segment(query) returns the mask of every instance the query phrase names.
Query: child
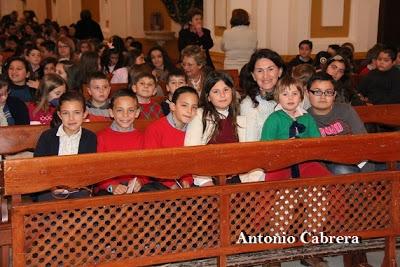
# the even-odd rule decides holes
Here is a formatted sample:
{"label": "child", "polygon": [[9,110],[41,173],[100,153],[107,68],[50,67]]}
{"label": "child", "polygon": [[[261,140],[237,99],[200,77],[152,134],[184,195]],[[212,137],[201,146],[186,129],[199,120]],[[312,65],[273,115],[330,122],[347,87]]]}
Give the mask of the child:
{"label": "child", "polygon": [[[61,124],[42,133],[37,144],[34,154],[35,157],[59,155],[70,155],[90,153],[96,153],[96,135],[92,132],[81,127],[84,119],[87,114],[84,97],[79,93],[70,91],[63,94],[60,98],[60,104],[57,110],[57,115],[60,120]],[[57,189],[52,192],[43,192],[36,195],[35,200],[39,201],[48,200],[55,198],[75,198],[89,196],[90,192],[88,189],[80,189],[72,192],[67,189],[60,189],[64,193],[56,194]]]}
{"label": "child", "polygon": [[[312,116],[305,111],[300,105],[304,97],[303,91],[301,85],[294,80],[293,78],[288,76],[278,81],[274,95],[274,97],[278,104],[275,109],[275,111],[267,118],[262,129],[261,140],[281,140],[298,138],[321,137],[315,121]],[[310,177],[321,176],[330,174],[323,166],[318,163],[310,162],[292,166],[291,173],[286,169],[271,172],[267,173],[266,178],[268,180],[287,178]]]}
{"label": "child", "polygon": [[11,57],[6,65],[7,72],[9,80],[9,87],[10,95],[18,98],[24,102],[28,102],[32,101],[35,90],[27,85],[27,79],[29,78],[31,71],[29,64],[26,60],[18,57]]}
{"label": "child", "polygon": [[369,72],[367,76],[360,82],[358,89],[360,94],[371,104],[393,104],[400,103],[400,70],[394,67],[394,62],[396,58],[396,55],[393,49],[385,47],[381,49],[378,55],[376,63],[376,69]]}
{"label": "child", "polygon": [[37,101],[28,103],[28,107],[31,124],[43,124],[48,125],[52,121],[53,115],[58,105],[59,99],[62,94],[66,92],[67,88],[66,83],[60,75],[54,74],[45,75],[40,83],[37,93]]}
{"label": "child", "polygon": [[57,73],[56,72],[57,59],[52,57],[47,57],[49,58],[45,58],[41,63],[41,67],[42,71],[43,72],[41,77],[42,77],[47,74],[53,73]]}
{"label": "child", "polygon": [[29,125],[29,113],[27,108],[24,102],[19,99],[15,97],[9,96],[8,81],[4,78],[0,76],[0,126],[19,125]]}
{"label": "child", "polygon": [[101,72],[95,72],[89,77],[87,90],[89,95],[91,96],[91,99],[86,102],[87,107],[89,115],[88,119],[91,121],[106,121],[110,120],[110,114],[108,110],[109,106],[109,102],[108,98],[110,93],[111,87],[106,75]]}
{"label": "child", "polygon": [[[204,85],[200,98],[200,105],[202,108],[198,110],[196,115],[188,127],[185,138],[185,146],[242,142],[246,142],[246,132],[249,128],[247,127],[245,117],[238,115],[238,111],[235,91],[232,78],[227,73],[216,71],[211,71],[205,80]],[[233,177],[229,182],[248,182],[258,180],[256,179],[264,180],[263,172],[259,172],[260,177],[253,173],[254,176],[245,175],[241,175],[240,180],[238,176]],[[196,176],[193,183],[198,186],[206,186],[213,185],[211,177],[202,177]]]}
{"label": "child", "polygon": [[[177,147],[181,147],[184,145],[185,133],[187,124],[189,123],[196,114],[199,99],[196,90],[188,86],[184,86],[176,89],[172,97],[170,106],[171,112],[166,116],[159,119],[147,127],[145,134],[145,138],[144,147],[147,149],[162,148]],[[166,187],[166,188],[175,189],[183,187],[184,188],[189,188],[192,183],[192,176],[185,176],[175,180],[165,180],[160,183]]]}
{"label": "child", "polygon": [[174,69],[168,72],[166,88],[168,93],[167,99],[162,102],[161,105],[162,111],[165,116],[167,116],[170,112],[170,105],[172,102],[172,97],[176,89],[187,85],[187,82],[185,73],[180,69]]}
{"label": "child", "polygon": [[90,131],[81,127],[83,121],[87,114],[84,97],[76,92],[70,91],[61,95],[58,108],[57,109],[57,115],[60,120],[61,125],[56,124],[55,127],[44,132],[40,137],[35,150],[34,155],[35,156],[70,155],[96,152],[96,135]]}
{"label": "child", "polygon": [[156,80],[154,76],[149,73],[143,72],[138,74],[137,74],[135,78],[129,87],[135,92],[139,102],[141,108],[141,112],[139,118],[140,119],[144,119],[148,120],[157,119],[162,116],[161,106],[157,103],[152,100],[152,96],[154,96],[156,92]]}
{"label": "child", "polygon": [[32,46],[33,47],[29,47],[26,51],[25,58],[29,63],[31,67],[32,71],[32,73],[31,77],[33,80],[37,80],[41,78],[40,76],[41,70],[41,64],[40,66],[41,58],[41,53],[38,47]]}
{"label": "child", "polygon": [[[143,148],[143,137],[142,133],[134,129],[134,121],[139,116],[140,110],[137,98],[132,91],[125,89],[116,92],[111,99],[109,110],[110,116],[114,118],[114,120],[110,127],[102,131],[97,134],[98,143],[97,148],[98,152],[120,151],[133,150],[138,150]],[[106,192],[114,194],[122,194],[127,192],[129,185],[133,187],[133,192],[138,192],[147,181],[145,177],[120,176],[118,177],[106,180],[98,184],[96,190],[98,194],[106,194]]]}
{"label": "child", "polygon": [[308,64],[313,65],[313,61],[311,57],[312,47],[313,49],[313,43],[309,40],[304,40],[299,43],[299,55],[298,55],[288,63],[288,69],[290,74],[292,69],[292,68],[298,65],[303,64]]}

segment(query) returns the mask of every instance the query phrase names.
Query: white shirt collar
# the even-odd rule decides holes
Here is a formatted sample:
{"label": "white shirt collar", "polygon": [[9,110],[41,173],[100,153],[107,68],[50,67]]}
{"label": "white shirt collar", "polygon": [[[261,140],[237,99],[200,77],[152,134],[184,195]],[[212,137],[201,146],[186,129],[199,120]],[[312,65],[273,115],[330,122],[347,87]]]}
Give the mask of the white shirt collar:
{"label": "white shirt collar", "polygon": [[80,138],[82,131],[82,127],[80,127],[79,131],[76,133],[70,136],[65,132],[63,128],[63,124],[61,124],[58,129],[57,134],[56,132],[56,136],[62,137],[75,138],[79,137]]}

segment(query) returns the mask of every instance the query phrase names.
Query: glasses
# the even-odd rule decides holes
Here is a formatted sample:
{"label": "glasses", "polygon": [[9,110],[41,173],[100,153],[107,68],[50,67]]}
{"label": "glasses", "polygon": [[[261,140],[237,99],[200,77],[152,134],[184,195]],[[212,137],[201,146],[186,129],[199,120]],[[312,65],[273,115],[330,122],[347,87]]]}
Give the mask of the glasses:
{"label": "glasses", "polygon": [[320,96],[325,95],[323,96],[331,97],[335,95],[335,91],[331,89],[331,90],[322,91],[318,89],[316,90],[307,90],[310,92],[314,95],[316,96]]}

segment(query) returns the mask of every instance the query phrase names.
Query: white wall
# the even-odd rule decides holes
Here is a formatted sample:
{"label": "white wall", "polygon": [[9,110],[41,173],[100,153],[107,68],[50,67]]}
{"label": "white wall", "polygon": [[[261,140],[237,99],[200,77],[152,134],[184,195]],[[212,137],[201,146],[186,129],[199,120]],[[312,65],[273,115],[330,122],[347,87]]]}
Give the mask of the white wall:
{"label": "white wall", "polygon": [[60,26],[65,25],[69,25],[72,23],[76,23],[80,18],[81,5],[81,1],[71,0],[58,0],[56,1],[51,1],[52,5],[52,14],[53,20],[57,20]]}
{"label": "white wall", "polygon": [[[251,26],[257,31],[259,47],[264,47],[271,48],[284,55],[293,55],[298,53],[298,43],[304,39],[309,39],[313,41],[315,54],[321,50],[325,50],[329,44],[336,43],[352,42],[355,46],[357,52],[365,52],[376,43],[378,27],[379,5],[379,0],[352,0],[350,19],[350,23],[349,36],[344,38],[310,38],[311,0],[253,0],[249,1],[231,0],[227,0],[227,12],[229,21],[232,9],[238,8],[242,8],[248,11],[251,16]],[[213,19],[210,13],[214,14],[214,0],[204,0],[204,24],[213,32]],[[212,51],[220,51],[220,47],[221,37],[213,36],[215,44]],[[222,16],[226,14],[215,14]]]}

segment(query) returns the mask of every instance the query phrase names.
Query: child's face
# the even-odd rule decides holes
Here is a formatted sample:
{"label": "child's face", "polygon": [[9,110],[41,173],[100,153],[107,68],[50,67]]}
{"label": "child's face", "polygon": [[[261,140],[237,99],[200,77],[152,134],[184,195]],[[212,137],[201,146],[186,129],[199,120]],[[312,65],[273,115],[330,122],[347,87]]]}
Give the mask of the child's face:
{"label": "child's face", "polygon": [[135,60],[135,64],[138,65],[144,64],[145,62],[144,55],[142,52]]}
{"label": "child's face", "polygon": [[185,86],[187,85],[186,80],[184,76],[171,76],[169,79],[168,83],[166,84],[166,88],[170,95],[173,95],[176,89],[181,88],[179,87]]}
{"label": "child's face", "polygon": [[389,54],[384,52],[380,52],[377,59],[377,69],[380,71],[387,71],[391,69],[393,65],[393,62]]}
{"label": "child's face", "polygon": [[226,85],[224,81],[220,80],[212,87],[209,93],[208,97],[208,101],[210,101],[217,110],[223,110],[227,109],[232,102],[233,94],[232,88]]}
{"label": "child's face", "polygon": [[55,68],[56,73],[62,77],[66,82],[67,79],[67,74],[64,68],[63,64],[59,63],[58,62]]}
{"label": "child's face", "polygon": [[60,107],[60,111],[57,112],[57,113],[61,120],[63,124],[63,128],[65,132],[69,135],[70,135],[74,134],[78,132],[82,124],[85,117],[86,117],[87,113],[84,109],[81,102],[76,100],[72,100],[70,101],[64,101]]}
{"label": "child's face", "polygon": [[90,51],[90,47],[88,43],[82,43],[80,46],[80,52],[83,53],[89,51]]}
{"label": "child's face", "polygon": [[111,116],[120,128],[129,130],[133,125],[135,119],[139,116],[140,112],[137,101],[133,98],[128,96],[123,96],[116,99],[115,98],[114,104],[112,109],[109,109],[110,116]]}
{"label": "child's face", "polygon": [[89,84],[88,91],[88,92],[92,99],[92,102],[94,102],[94,104],[98,104],[100,105],[104,104],[107,100],[109,96],[111,88],[109,83],[108,80],[104,79],[92,79]]}
{"label": "child's face", "polygon": [[[336,94],[334,87],[331,81],[323,81],[317,80],[312,83],[310,90],[308,92],[310,103],[314,112],[318,115],[325,115],[329,113],[332,109],[334,102]],[[323,93],[319,96],[316,96],[320,93]]]}
{"label": "child's face", "polygon": [[109,58],[110,60],[109,65],[112,66],[116,65],[118,62],[119,58],[119,54],[117,53],[112,53],[111,55],[110,53],[110,58]]}
{"label": "child's face", "polygon": [[59,54],[61,58],[69,58],[70,56],[70,47],[66,44],[62,42],[58,42],[57,46],[58,54]]}
{"label": "child's face", "polygon": [[290,85],[290,87],[285,89],[284,91],[279,94],[279,103],[285,111],[286,111],[290,114],[294,114],[297,108],[301,102],[301,94],[298,89],[295,85]]}
{"label": "child's face", "polygon": [[259,87],[262,94],[268,93],[272,91],[281,75],[283,70],[277,66],[274,62],[267,58],[262,58],[257,60],[254,67],[254,71],[252,73],[253,79],[255,80]]}
{"label": "child's face", "polygon": [[299,48],[299,53],[302,58],[309,58],[311,55],[311,51],[312,51],[308,44],[302,44]]}
{"label": "child's face", "polygon": [[54,56],[53,53],[46,49],[45,47],[41,46],[40,47],[41,54],[43,58],[47,58],[53,56]]}
{"label": "child's face", "polygon": [[44,74],[45,75],[53,73],[56,73],[56,67],[53,63],[49,63],[45,65],[43,70]]}
{"label": "child's face", "polygon": [[343,76],[345,72],[345,68],[346,68],[344,63],[340,61],[334,61],[328,66],[326,72],[333,77],[334,80],[336,81],[340,80]]}
{"label": "child's face", "polygon": [[49,92],[48,97],[48,102],[52,101],[52,100],[60,98],[61,95],[66,92],[66,87],[65,85],[61,85],[61,86],[55,88],[51,91]]}
{"label": "child's face", "polygon": [[149,99],[156,93],[156,87],[155,83],[153,79],[148,77],[144,77],[140,79],[139,79],[136,84],[133,85],[133,90],[137,95],[138,96],[142,98]]}
{"label": "child's face", "polygon": [[41,59],[41,52],[39,50],[33,49],[35,50],[31,50],[29,54],[26,57],[26,59],[30,64],[35,66],[40,65]]}
{"label": "child's face", "polygon": [[189,123],[193,118],[196,114],[198,106],[198,100],[199,102],[198,96],[192,93],[181,93],[175,103],[171,103],[170,106],[173,115],[176,122],[182,126]]}
{"label": "child's face", "polygon": [[155,68],[160,69],[162,69],[164,64],[163,60],[163,56],[161,51],[159,50],[153,50],[150,55],[151,57],[152,64],[153,64]]}
{"label": "child's face", "polygon": [[4,86],[0,88],[0,107],[3,107],[5,104],[8,97],[8,87],[6,86]]}
{"label": "child's face", "polygon": [[18,60],[16,60],[12,62],[11,63],[8,70],[8,74],[10,79],[14,84],[19,85],[24,85],[26,82],[26,78],[28,78],[29,74],[27,71],[24,63]]}

